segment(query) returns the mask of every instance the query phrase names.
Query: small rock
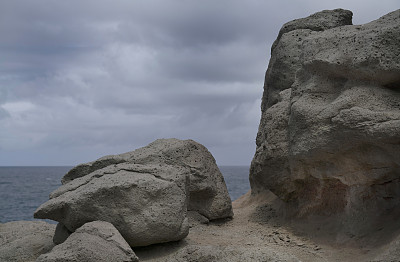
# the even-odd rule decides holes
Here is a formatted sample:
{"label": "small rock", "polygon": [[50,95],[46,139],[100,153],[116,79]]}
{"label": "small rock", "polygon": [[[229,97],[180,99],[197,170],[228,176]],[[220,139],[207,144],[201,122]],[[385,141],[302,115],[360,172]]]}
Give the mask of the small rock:
{"label": "small rock", "polygon": [[113,225],[107,222],[100,221],[96,221],[85,224],[69,236],[63,243],[56,246],[48,253],[40,256],[35,262],[48,262],[71,261],[100,262],[119,262],[124,261],[137,262],[139,260],[128,244],[123,238]]}

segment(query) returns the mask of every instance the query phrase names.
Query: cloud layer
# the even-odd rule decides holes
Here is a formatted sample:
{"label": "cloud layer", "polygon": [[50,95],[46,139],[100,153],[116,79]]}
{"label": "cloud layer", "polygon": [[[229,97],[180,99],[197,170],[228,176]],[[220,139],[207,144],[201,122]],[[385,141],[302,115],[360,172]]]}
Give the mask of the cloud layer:
{"label": "cloud layer", "polygon": [[322,9],[345,8],[354,11],[354,23],[365,23],[400,7],[398,0],[377,1],[288,1],[263,1],[259,0],[239,1],[180,1],[176,0],[116,1],[95,0],[89,1],[7,0],[0,3],[0,58],[0,165],[70,165],[93,160],[103,155],[121,153],[143,146],[156,139],[172,137],[196,140],[209,148],[220,165],[249,165],[255,149],[254,143],[260,117],[260,107],[264,74],[268,61],[270,47],[282,24],[293,19],[306,16]]}

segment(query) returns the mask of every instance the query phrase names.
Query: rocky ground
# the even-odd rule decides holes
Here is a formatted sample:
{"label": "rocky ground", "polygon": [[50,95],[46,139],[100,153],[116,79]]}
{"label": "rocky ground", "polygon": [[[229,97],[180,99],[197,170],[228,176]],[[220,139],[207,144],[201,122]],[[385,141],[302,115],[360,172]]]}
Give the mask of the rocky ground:
{"label": "rocky ground", "polygon": [[206,224],[192,224],[189,235],[183,241],[133,249],[141,261],[151,262],[160,261],[285,261],[350,261],[354,262],[363,261],[400,261],[399,241],[389,235],[383,236],[375,232],[375,237],[369,235],[362,238],[354,239],[337,236],[327,228],[317,225],[313,226],[312,221],[294,225],[288,221],[282,219],[280,208],[273,194],[260,195],[252,198],[249,193],[233,202],[235,217],[230,220],[223,220]]}

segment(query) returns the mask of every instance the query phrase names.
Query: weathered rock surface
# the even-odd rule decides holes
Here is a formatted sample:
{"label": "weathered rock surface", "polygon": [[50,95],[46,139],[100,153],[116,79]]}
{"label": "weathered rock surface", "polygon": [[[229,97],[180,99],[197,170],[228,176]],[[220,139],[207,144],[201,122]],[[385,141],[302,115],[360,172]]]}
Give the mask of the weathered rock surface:
{"label": "weathered rock surface", "polygon": [[55,228],[55,225],[40,221],[17,221],[0,224],[0,262],[26,262],[35,261],[40,255],[49,251],[54,247],[52,240]]}
{"label": "weathered rock surface", "polygon": [[73,232],[87,222],[99,220],[110,222],[115,226],[131,246],[138,246],[164,242],[180,240],[188,234],[189,227],[186,215],[187,211],[187,180],[188,174],[187,169],[165,165],[142,165],[126,163],[122,163],[103,168],[83,177],[77,178],[53,192],[50,200],[39,207],[35,214],[37,218],[45,217],[62,223],[69,231]]}
{"label": "weathered rock surface", "polygon": [[137,257],[128,244],[113,225],[107,222],[99,221],[94,221],[84,225],[71,234],[65,242],[54,247],[49,253],[41,255],[36,261],[39,262],[62,262],[75,261],[98,262],[105,261],[103,262],[139,261]]}
{"label": "weathered rock surface", "polygon": [[71,170],[63,179],[64,185],[50,194],[50,200],[39,207],[35,214],[36,218],[48,218],[61,222],[68,230],[72,232],[85,223],[96,220],[108,221],[116,227],[131,246],[140,246],[178,240],[184,238],[188,233],[189,226],[187,216],[187,210],[195,211],[208,219],[215,219],[233,216],[230,198],[223,177],[216,165],[215,160],[205,147],[191,140],[184,141],[176,139],[160,139],[142,148],[120,155],[103,157],[96,161],[78,166]]}
{"label": "weathered rock surface", "polygon": [[313,214],[345,214],[345,224],[359,224],[367,214],[373,222],[376,217],[395,213],[400,205],[400,23],[400,9],[388,14],[379,19],[364,25],[351,25],[351,12],[339,9],[331,11],[324,11],[303,19],[295,20],[284,25],[273,47],[271,59],[266,75],[262,105],[262,116],[257,137],[257,149],[251,166],[250,179],[253,194],[270,190],[280,198],[293,206],[298,216]]}
{"label": "weathered rock surface", "polygon": [[190,170],[190,182],[189,189],[190,195],[189,210],[197,211],[209,219],[216,219],[229,217],[233,216],[231,202],[224,179],[216,164],[215,160],[209,151],[202,145],[192,140],[164,139],[158,139],[147,146],[134,151],[118,155],[105,156],[93,162],[80,165],[74,168],[63,177],[62,182],[66,184],[75,178],[84,176],[98,169],[114,164],[126,162],[145,165],[150,164],[163,164],[181,167]]}

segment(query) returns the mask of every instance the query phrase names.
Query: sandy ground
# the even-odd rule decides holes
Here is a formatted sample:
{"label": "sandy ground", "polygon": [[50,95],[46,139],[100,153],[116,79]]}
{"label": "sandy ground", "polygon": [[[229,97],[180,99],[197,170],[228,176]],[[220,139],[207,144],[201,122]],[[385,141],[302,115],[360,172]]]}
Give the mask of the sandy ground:
{"label": "sandy ground", "polygon": [[[349,261],[353,262],[364,261],[400,261],[396,256],[397,245],[392,253],[382,259],[375,259],[381,252],[392,248],[390,240],[381,241],[379,235],[375,238],[353,239],[349,238],[343,241],[337,236],[329,236],[329,232],[324,230],[323,225],[315,225],[309,224],[302,227],[296,227],[281,218],[278,214],[278,208],[273,195],[261,195],[252,198],[249,193],[233,202],[234,218],[230,220],[218,221],[205,224],[195,224],[191,227],[189,235],[183,240],[178,242],[165,244],[155,245],[134,250],[139,257],[141,261],[223,261],[217,256],[202,260],[198,258],[188,259],[191,255],[185,256],[179,255],[184,249],[187,254],[191,247],[211,247],[220,250],[242,250],[249,250],[254,253],[265,252],[270,258],[265,260],[256,256],[245,261]],[[228,256],[225,261],[244,261],[235,255],[230,256],[225,254],[224,256]],[[274,254],[288,255],[288,258],[276,256]]]}

